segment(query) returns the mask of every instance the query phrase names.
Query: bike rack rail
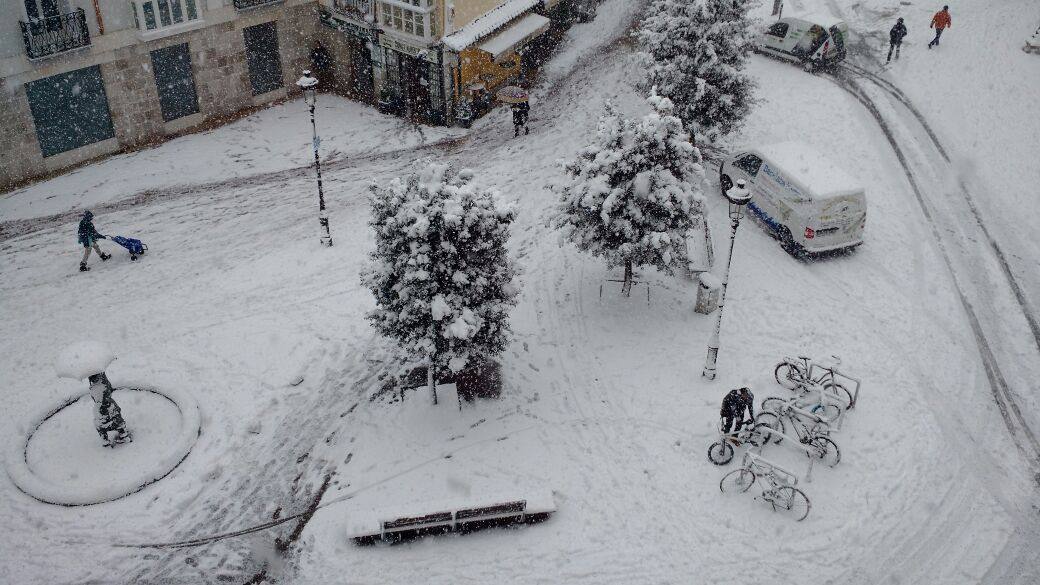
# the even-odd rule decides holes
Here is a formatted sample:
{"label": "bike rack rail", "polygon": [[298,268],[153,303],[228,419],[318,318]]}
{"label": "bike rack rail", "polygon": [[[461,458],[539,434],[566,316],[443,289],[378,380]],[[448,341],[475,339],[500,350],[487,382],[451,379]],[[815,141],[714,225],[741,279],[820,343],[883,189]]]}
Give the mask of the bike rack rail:
{"label": "bike rack rail", "polygon": [[[815,451],[810,447],[802,443],[799,437],[792,437],[763,425],[761,429],[771,435],[775,435],[785,440],[784,444],[801,450],[806,453],[809,460],[809,465],[806,473],[805,480],[808,484],[812,482],[812,471],[814,467],[815,459]],[[744,456],[753,455],[760,458],[762,456],[751,453],[749,449]]]}
{"label": "bike rack rail", "polygon": [[777,464],[764,458],[760,455],[749,451],[745,453],[741,466],[753,471],[755,468],[764,469],[766,473],[773,473],[782,484],[794,487],[798,482],[797,475],[789,471]]}

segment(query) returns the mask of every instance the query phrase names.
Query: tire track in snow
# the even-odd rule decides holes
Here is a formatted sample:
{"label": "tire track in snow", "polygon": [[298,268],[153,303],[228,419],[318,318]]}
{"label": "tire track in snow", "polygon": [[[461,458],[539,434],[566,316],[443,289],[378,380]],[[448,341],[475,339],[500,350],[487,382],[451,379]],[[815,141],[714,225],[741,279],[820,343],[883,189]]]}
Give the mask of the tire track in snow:
{"label": "tire track in snow", "polygon": [[[1032,332],[1034,345],[1040,350],[1040,323],[1016,276],[1013,272],[1002,247],[997,242],[981,215],[975,202],[975,198],[963,180],[959,178],[958,183],[962,195],[977,225],[984,235],[988,245],[996,258],[1003,274]],[[925,118],[909,99],[897,86],[857,65],[847,62],[838,68],[845,71],[847,75],[858,76],[871,82],[898,102],[917,120],[930,139],[937,151],[946,163],[952,166],[952,162],[946,150]]]}
{"label": "tire track in snow", "polygon": [[964,290],[964,286],[952,259],[949,248],[951,244],[940,229],[934,215],[933,207],[919,185],[914,171],[905,152],[900,146],[889,124],[881,114],[876,104],[851,80],[827,76],[861,103],[876,121],[893,149],[923,213],[949,272],[957,296],[968,318],[990,385],[992,393],[1004,420],[1017,446],[1035,467],[1040,463],[1040,442],[1023,416],[1020,408],[995,357],[991,344],[982,327],[979,316]]}

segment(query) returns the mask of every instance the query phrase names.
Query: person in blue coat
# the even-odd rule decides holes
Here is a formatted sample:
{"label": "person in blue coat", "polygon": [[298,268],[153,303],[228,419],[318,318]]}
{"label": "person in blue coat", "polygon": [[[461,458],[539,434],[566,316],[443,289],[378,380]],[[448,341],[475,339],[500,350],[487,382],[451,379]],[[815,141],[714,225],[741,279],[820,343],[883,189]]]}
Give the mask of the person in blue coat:
{"label": "person in blue coat", "polygon": [[89,271],[90,269],[87,264],[91,250],[95,250],[102,261],[106,261],[112,256],[103,252],[97,244],[97,239],[106,239],[107,237],[96,230],[92,222],[93,214],[88,210],[83,213],[78,229],[78,241],[84,248],[84,253],[80,265],[79,271]]}

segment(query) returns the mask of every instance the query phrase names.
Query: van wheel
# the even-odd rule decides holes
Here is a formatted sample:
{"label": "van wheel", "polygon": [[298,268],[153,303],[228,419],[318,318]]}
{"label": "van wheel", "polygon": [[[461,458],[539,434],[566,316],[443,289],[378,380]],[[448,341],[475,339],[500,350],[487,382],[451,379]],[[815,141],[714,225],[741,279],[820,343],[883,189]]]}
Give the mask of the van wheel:
{"label": "van wheel", "polygon": [[720,178],[720,186],[723,196],[729,190],[733,187],[733,183],[731,179],[728,175],[722,175]]}
{"label": "van wheel", "polygon": [[795,241],[790,231],[787,227],[780,227],[777,233],[782,249],[795,258],[801,259],[805,257],[805,249]]}
{"label": "van wheel", "polygon": [[803,70],[808,73],[813,73],[816,68],[815,61],[809,60],[804,62],[803,63]]}

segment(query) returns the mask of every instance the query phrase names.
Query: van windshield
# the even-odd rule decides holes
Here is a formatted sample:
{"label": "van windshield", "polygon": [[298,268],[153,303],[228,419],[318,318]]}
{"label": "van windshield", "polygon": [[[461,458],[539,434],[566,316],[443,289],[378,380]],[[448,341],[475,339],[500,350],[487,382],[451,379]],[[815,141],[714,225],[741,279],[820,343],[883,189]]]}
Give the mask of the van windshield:
{"label": "van windshield", "polygon": [[844,35],[840,29],[836,26],[832,26],[830,29],[830,34],[834,41],[836,50],[840,55],[844,55],[846,51]]}

